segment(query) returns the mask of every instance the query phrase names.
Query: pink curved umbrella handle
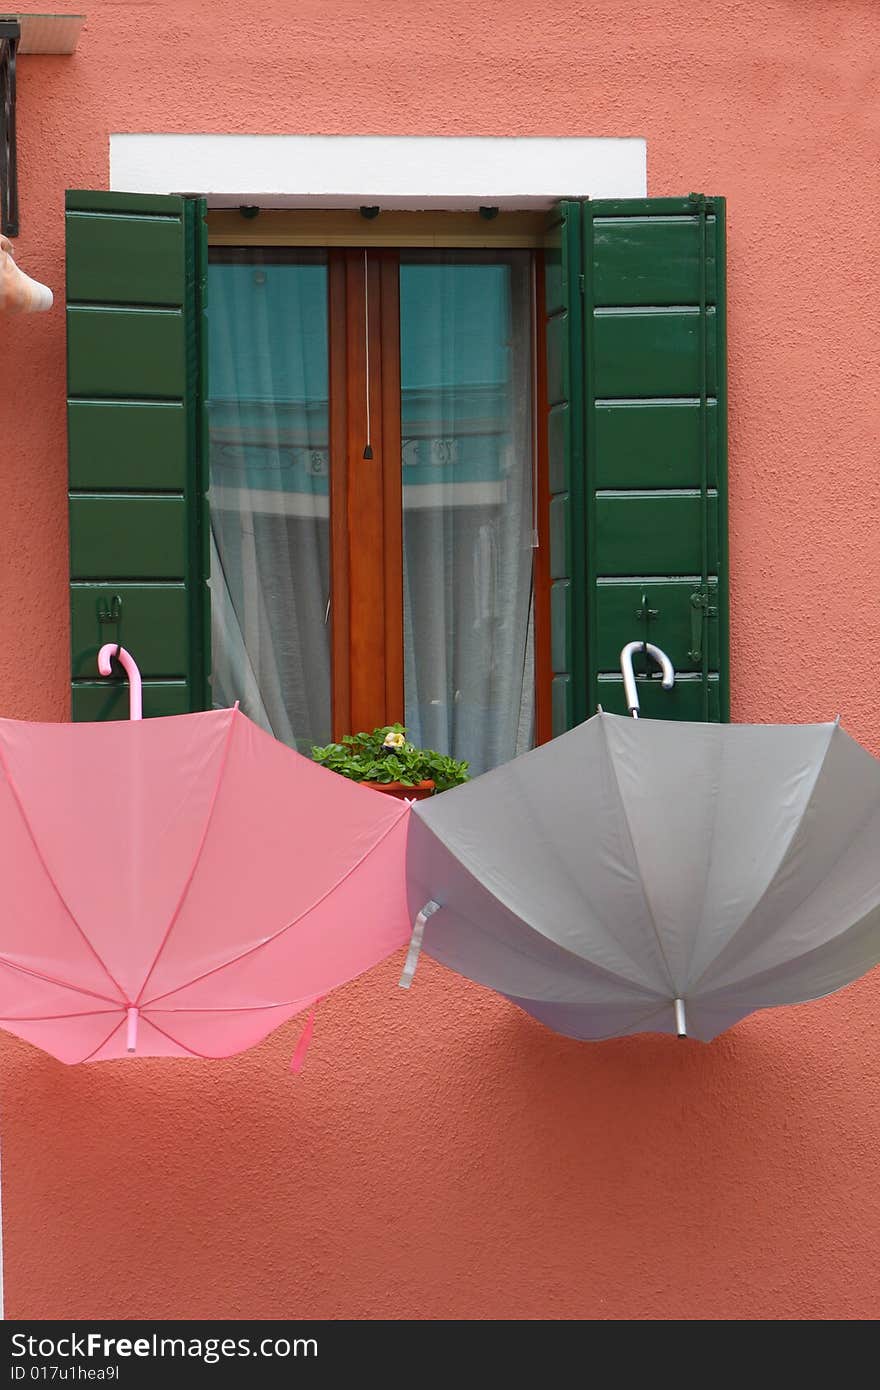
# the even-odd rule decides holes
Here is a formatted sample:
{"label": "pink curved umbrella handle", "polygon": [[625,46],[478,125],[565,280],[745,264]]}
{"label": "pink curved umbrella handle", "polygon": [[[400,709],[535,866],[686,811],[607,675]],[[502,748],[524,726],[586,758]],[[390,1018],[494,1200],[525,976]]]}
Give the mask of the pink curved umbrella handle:
{"label": "pink curved umbrella handle", "polygon": [[108,676],[112,673],[112,658],[116,657],[128,676],[130,689],[129,720],[142,720],[142,681],[139,669],[133,658],[126,649],[116,644],[111,643],[103,646],[98,653],[98,668],[101,675]]}

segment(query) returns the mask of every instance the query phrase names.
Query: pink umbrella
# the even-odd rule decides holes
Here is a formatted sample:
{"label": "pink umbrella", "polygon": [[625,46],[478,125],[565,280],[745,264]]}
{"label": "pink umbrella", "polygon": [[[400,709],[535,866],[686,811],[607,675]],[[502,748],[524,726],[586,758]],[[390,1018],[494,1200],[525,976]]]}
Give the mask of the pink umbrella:
{"label": "pink umbrella", "polygon": [[[409,938],[403,857],[410,808],[316,766],[260,730],[237,709],[101,725],[39,724],[0,720],[0,1026],[68,1063],[138,1055],[220,1057],[251,1047],[284,1021],[389,955]],[[105,667],[117,653],[131,675],[129,654],[112,646],[102,652]],[[140,679],[131,681],[134,713]]]}

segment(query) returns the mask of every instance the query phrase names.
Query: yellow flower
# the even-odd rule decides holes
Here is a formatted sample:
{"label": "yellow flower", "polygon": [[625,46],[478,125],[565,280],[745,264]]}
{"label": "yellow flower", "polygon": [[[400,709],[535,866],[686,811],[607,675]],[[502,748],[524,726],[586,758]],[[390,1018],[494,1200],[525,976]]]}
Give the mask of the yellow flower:
{"label": "yellow flower", "polygon": [[403,748],[406,744],[406,739],[405,734],[398,732],[391,731],[386,736],[383,742],[383,746],[396,749]]}

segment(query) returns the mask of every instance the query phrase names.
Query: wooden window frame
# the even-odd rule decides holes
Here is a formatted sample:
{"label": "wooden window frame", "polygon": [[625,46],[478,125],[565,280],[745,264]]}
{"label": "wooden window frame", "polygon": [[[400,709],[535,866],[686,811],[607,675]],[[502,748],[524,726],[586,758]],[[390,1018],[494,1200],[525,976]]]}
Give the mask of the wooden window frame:
{"label": "wooden window frame", "polygon": [[[531,250],[535,290],[532,328],[535,440],[534,478],[538,541],[533,560],[535,682],[535,743],[547,742],[552,735],[552,705],[546,347],[544,341],[544,213],[503,211],[490,220],[475,212],[386,212],[366,220],[358,210],[262,210],[257,217],[244,217],[236,210],[213,210],[208,213],[209,244],[314,247],[327,251],[330,409],[331,621],[331,719],[334,739],[379,723],[403,722],[404,710],[402,481],[400,468],[383,468],[382,457],[401,457],[400,380],[399,250],[406,248]],[[373,459],[363,458],[366,436],[365,263],[371,343],[378,346],[369,363]]]}
{"label": "wooden window frame", "polygon": [[537,249],[542,248],[547,215],[543,212],[501,211],[489,219],[476,212],[441,212],[383,211],[369,219],[355,209],[259,210],[255,216],[243,216],[239,210],[212,209],[207,213],[209,245],[226,246],[245,245],[372,249],[416,248],[475,249]]}

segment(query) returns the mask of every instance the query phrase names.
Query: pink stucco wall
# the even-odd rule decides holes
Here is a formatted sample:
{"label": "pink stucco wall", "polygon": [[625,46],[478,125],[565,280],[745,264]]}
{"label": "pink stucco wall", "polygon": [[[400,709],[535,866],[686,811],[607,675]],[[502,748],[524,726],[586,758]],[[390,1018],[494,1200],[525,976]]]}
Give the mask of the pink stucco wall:
{"label": "pink stucco wall", "polygon": [[[880,975],[826,1001],[749,1019],[712,1046],[642,1038],[587,1047],[554,1037],[499,1000],[425,962],[410,997],[395,990],[396,961],[326,1002],[304,1076],[294,1083],[286,1073],[295,1025],[231,1063],[67,1068],[5,1037],[0,1064],[8,1316],[170,1317],[865,1318],[880,1315]],[[63,296],[63,188],[107,185],[109,131],[647,136],[651,194],[725,193],[730,201],[730,463],[734,718],[752,720],[842,718],[850,731],[879,753],[880,625],[880,6],[873,0],[391,0],[379,7],[364,0],[261,0],[252,21],[236,0],[88,0],[88,21],[75,58],[20,61],[21,263]],[[68,714],[63,310],[3,327],[4,376],[0,394],[0,713],[55,720]]]}

